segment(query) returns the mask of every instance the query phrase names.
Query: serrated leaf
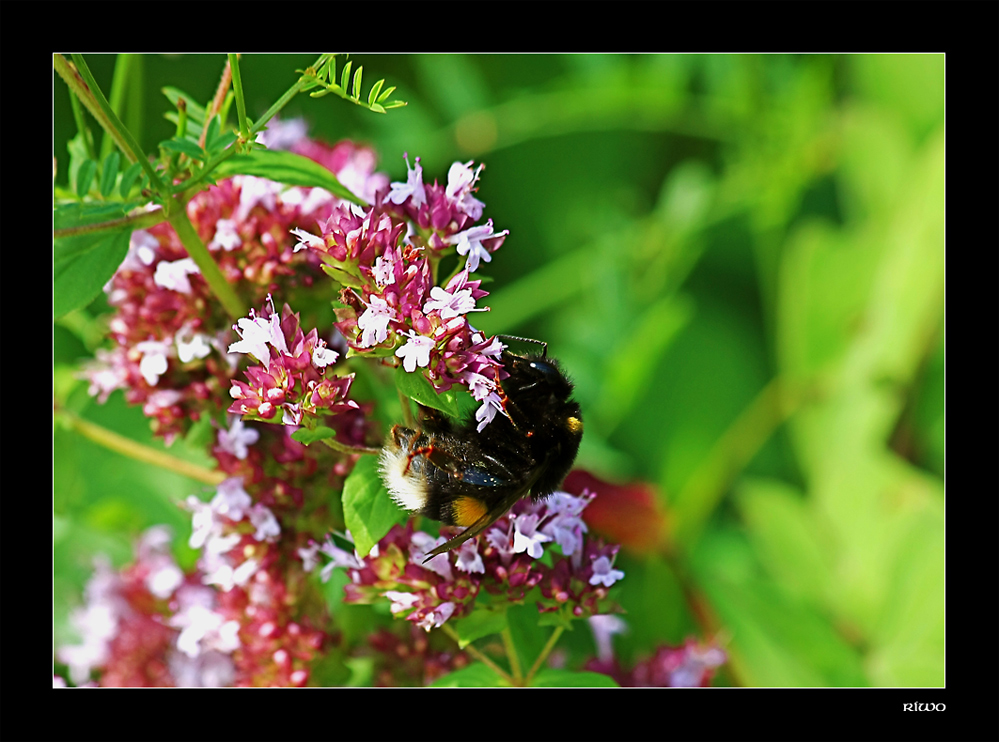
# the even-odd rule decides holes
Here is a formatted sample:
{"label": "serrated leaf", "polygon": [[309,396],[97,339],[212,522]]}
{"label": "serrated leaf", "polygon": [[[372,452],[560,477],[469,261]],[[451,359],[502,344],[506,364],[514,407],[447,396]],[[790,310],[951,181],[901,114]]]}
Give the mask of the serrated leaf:
{"label": "serrated leaf", "polygon": [[408,372],[401,366],[396,368],[395,381],[397,387],[402,394],[424,406],[439,410],[453,418],[459,417],[460,413],[456,396],[451,390],[438,394],[432,385],[420,371]]}
{"label": "serrated leaf", "polygon": [[340,87],[346,92],[349,88],[350,76],[350,72],[352,65],[352,61],[348,61],[345,65],[341,73],[340,83]]}
{"label": "serrated leaf", "polygon": [[307,446],[314,442],[335,437],[335,430],[325,426],[319,426],[314,429],[300,428],[291,435],[292,439]]}
{"label": "serrated leaf", "polygon": [[136,162],[126,169],[122,176],[119,188],[120,196],[127,198],[136,180],[142,171],[142,167],[141,163]]}
{"label": "serrated leaf", "polygon": [[112,150],[104,160],[101,177],[101,195],[106,198],[114,191],[120,160],[120,153],[116,150]]}
{"label": "serrated leaf", "polygon": [[96,172],[96,162],[89,159],[82,163],[77,174],[76,187],[76,194],[82,198],[87,194]]}
{"label": "serrated leaf", "polygon": [[364,203],[340,183],[332,172],[306,157],[289,152],[272,150],[255,150],[251,152],[233,156],[221,163],[215,171],[216,177],[223,178],[238,174],[246,174],[264,177],[283,184],[310,187],[322,187],[337,196],[356,203]]}
{"label": "serrated leaf", "polygon": [[532,680],[531,687],[620,687],[611,677],[600,673],[585,671],[579,672],[550,668],[545,668],[537,673]]}
{"label": "serrated leaf", "polygon": [[407,514],[398,507],[389,495],[378,474],[378,459],[373,456],[363,456],[358,461],[354,469],[345,481],[342,495],[345,525],[353,537],[357,553],[362,557],[366,556],[377,542],[386,535],[393,525],[406,520]]}
{"label": "serrated leaf", "polygon": [[505,610],[493,610],[483,607],[476,607],[469,615],[451,623],[459,638],[459,646],[462,650],[469,644],[479,638],[501,632],[508,627],[507,615]]}
{"label": "serrated leaf", "polygon": [[479,687],[498,687],[508,685],[503,677],[487,666],[481,663],[474,663],[466,667],[439,678],[428,687],[434,688]]}
{"label": "serrated leaf", "polygon": [[[55,239],[53,249],[53,275],[54,287],[53,306],[54,318],[58,318],[77,308],[84,306],[94,299],[124,260],[128,250],[131,230],[126,227],[122,229],[99,231]],[[55,209],[54,218],[55,229],[64,229],[103,222],[123,216],[122,204],[76,204]]]}

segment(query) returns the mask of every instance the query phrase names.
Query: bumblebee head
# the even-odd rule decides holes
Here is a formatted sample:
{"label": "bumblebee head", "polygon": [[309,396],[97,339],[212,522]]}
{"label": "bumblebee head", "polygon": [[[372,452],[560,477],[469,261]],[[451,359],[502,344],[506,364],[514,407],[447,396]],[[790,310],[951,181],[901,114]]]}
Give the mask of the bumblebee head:
{"label": "bumblebee head", "polygon": [[526,400],[532,399],[539,403],[548,403],[552,401],[564,403],[572,396],[573,386],[556,361],[548,358],[543,354],[535,354],[520,356],[504,351],[502,359],[509,377],[501,382],[503,387],[508,396]]}

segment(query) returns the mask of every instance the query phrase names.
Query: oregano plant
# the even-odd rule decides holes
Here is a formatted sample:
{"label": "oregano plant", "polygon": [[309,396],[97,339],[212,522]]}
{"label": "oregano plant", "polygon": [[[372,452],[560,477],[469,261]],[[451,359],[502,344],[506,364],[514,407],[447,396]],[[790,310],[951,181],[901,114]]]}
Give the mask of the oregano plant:
{"label": "oregano plant", "polygon": [[[254,118],[236,54],[219,59],[218,90],[210,100],[196,100],[177,86],[162,90],[173,135],[146,152],[121,118],[121,95],[105,96],[82,55],[53,56],[55,71],[71,98],[77,132],[68,149],[69,188],[56,188],[54,200],[54,319],[71,317],[97,299],[107,303],[104,337],[78,373],[100,403],[115,394],[142,410],[156,438],[199,445],[208,465],[194,464],[82,418],[56,395],[58,425],[157,470],[180,472],[205,486],[173,497],[190,518],[190,564],[180,565],[175,533],[163,525],[147,529],[136,541],[134,558],[121,569],[99,560],[73,621],[79,638],[56,647],[56,683],[79,685],[285,686],[383,684],[454,686],[616,686],[607,668],[555,667],[551,661],[564,631],[585,620],[605,637],[621,629],[613,587],[626,576],[614,565],[618,547],[590,534],[583,513],[600,491],[559,492],[540,504],[523,499],[481,536],[424,563],[425,554],[446,539],[436,523],[410,517],[391,500],[379,475],[378,455],[392,423],[413,423],[417,403],[450,418],[489,417],[499,409],[502,341],[475,329],[476,312],[488,310],[484,271],[510,235],[486,216],[486,206],[476,195],[484,164],[467,160],[427,174],[419,156],[379,152],[347,139],[331,144],[312,138],[301,120],[281,117],[286,104],[302,92],[315,99],[332,94],[380,116],[406,105],[381,78],[365,92],[361,67],[339,54],[322,54],[306,69],[288,70],[288,90]],[[725,655],[714,646],[691,644],[671,650],[668,665],[691,684],[705,684]],[[376,166],[383,157],[406,159],[407,180],[394,182]],[[111,88],[120,90],[135,71],[122,56]]]}

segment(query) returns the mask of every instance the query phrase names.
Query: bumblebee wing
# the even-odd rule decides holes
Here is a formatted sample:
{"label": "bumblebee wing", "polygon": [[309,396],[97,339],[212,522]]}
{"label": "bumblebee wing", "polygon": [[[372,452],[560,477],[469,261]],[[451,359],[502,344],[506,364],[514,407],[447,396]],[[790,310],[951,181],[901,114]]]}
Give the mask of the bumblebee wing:
{"label": "bumblebee wing", "polygon": [[503,516],[519,499],[527,495],[532,487],[537,481],[543,469],[538,465],[530,473],[529,477],[500,499],[483,515],[464,531],[448,541],[427,553],[424,563],[435,556],[458,547],[466,541],[480,534],[499,518]]}
{"label": "bumblebee wing", "polygon": [[430,559],[442,553],[449,551],[458,547],[466,541],[480,534],[508,511],[518,499],[527,494],[530,485],[521,489],[515,490],[501,500],[461,533],[427,553],[424,563]]}

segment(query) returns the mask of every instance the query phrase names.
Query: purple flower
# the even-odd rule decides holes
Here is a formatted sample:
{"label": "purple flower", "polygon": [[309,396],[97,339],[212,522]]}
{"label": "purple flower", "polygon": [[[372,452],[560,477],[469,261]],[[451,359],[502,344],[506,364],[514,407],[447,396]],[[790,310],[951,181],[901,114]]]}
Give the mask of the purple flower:
{"label": "purple flower", "polygon": [[594,585],[598,585],[602,584],[606,587],[610,587],[618,580],[624,577],[623,571],[612,569],[613,561],[605,556],[599,556],[593,560],[593,575],[590,577],[589,584]]}
{"label": "purple flower", "polygon": [[385,300],[377,296],[372,296],[367,309],[357,320],[357,326],[362,330],[361,347],[372,347],[386,340],[388,336],[388,324],[394,317],[394,311]]}
{"label": "purple flower", "polygon": [[385,200],[397,205],[401,204],[408,199],[414,208],[418,208],[426,203],[426,193],[422,178],[422,168],[419,157],[415,158],[416,168],[409,168],[408,155],[404,155],[407,167],[407,183],[394,182],[390,184],[391,191]]}
{"label": "purple flower", "polygon": [[[507,229],[499,233],[493,233],[493,224],[491,219],[484,225],[476,226],[456,234],[446,239],[446,244],[457,245],[456,250],[459,255],[467,255],[466,268],[469,272],[475,272],[478,268],[480,261],[491,262],[491,256],[490,251],[483,243],[488,240],[496,240],[504,237],[510,233]],[[493,245],[493,251],[499,247],[501,243]]]}
{"label": "purple flower", "polygon": [[537,559],[543,555],[542,543],[551,541],[551,537],[542,532],[537,530],[539,519],[538,515],[532,513],[518,516],[514,522],[514,540],[513,553],[527,552],[530,557]]}
{"label": "purple flower", "polygon": [[414,372],[417,366],[426,368],[430,362],[430,353],[436,344],[433,339],[418,334],[413,331],[407,331],[409,339],[404,345],[397,349],[395,355],[403,359],[403,365],[405,370],[410,373]]}
{"label": "purple flower", "polygon": [[257,430],[245,426],[243,420],[239,417],[233,417],[229,430],[218,430],[218,444],[220,449],[229,453],[241,460],[245,460],[248,454],[248,447],[256,443],[260,435]]}

